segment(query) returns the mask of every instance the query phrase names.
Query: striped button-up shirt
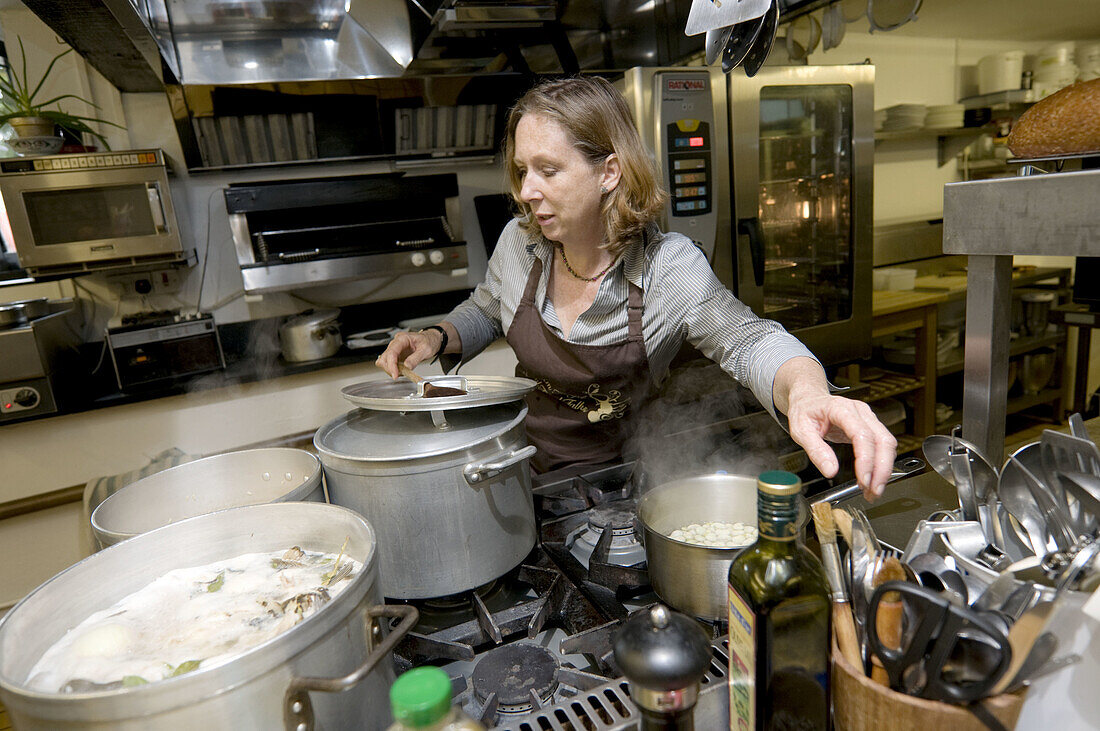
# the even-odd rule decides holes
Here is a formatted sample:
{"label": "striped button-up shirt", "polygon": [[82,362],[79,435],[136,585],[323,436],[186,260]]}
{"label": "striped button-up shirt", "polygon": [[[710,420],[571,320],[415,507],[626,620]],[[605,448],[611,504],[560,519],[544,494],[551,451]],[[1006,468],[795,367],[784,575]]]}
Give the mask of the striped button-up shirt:
{"label": "striped button-up shirt", "polygon": [[629,247],[602,280],[593,304],[577,319],[566,339],[547,289],[555,247],[546,240],[525,235],[514,219],[504,228],[490,261],[485,281],[446,317],[461,336],[463,362],[473,358],[491,343],[508,332],[518,307],[535,257],[542,260],[543,268],[534,301],[545,325],[557,336],[571,343],[598,346],[622,343],[628,338],[627,302],[629,281],[640,287],[643,293],[643,332],[651,373],[658,384],[667,376],[669,365],[685,340],[751,391],[765,408],[775,415],[772,390],[775,373],[784,362],[795,356],[815,357],[777,322],[759,318],[718,280],[702,253],[685,235],[661,232],[651,224],[644,249],[640,242]]}

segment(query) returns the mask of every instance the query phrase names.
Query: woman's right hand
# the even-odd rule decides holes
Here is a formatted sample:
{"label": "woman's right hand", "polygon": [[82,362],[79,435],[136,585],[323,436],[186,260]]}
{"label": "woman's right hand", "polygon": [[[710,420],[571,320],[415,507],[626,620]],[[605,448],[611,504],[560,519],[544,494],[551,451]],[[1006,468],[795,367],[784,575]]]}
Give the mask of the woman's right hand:
{"label": "woman's right hand", "polygon": [[397,332],[384,352],[376,359],[376,365],[392,377],[397,379],[400,375],[399,364],[403,364],[411,369],[422,362],[431,359],[438,352],[442,342],[442,334],[437,330],[428,330],[413,332]]}

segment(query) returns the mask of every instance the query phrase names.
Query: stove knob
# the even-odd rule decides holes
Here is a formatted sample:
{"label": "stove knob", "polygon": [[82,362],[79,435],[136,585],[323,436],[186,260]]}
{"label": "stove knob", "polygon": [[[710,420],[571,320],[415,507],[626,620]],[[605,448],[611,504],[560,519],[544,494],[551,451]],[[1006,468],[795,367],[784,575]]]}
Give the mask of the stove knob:
{"label": "stove knob", "polygon": [[433,265],[439,265],[443,263],[444,259],[444,255],[442,251],[436,250],[430,251],[429,258]]}
{"label": "stove knob", "polygon": [[30,408],[37,404],[39,400],[38,394],[35,390],[28,388],[22,388],[17,391],[13,399],[14,403],[25,408]]}
{"label": "stove knob", "polygon": [[415,267],[419,267],[423,266],[427,262],[427,258],[424,253],[419,251],[415,252],[411,255],[411,262]]}

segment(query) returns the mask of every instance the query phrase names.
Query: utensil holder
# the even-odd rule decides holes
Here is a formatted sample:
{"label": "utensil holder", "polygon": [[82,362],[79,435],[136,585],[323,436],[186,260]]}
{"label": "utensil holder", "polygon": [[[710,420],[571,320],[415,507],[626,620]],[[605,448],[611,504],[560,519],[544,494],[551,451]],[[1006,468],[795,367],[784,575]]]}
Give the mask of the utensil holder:
{"label": "utensil holder", "polygon": [[[879,731],[884,728],[893,731],[923,731],[940,728],[955,731],[987,731],[986,725],[966,707],[909,696],[879,685],[850,665],[834,646],[833,653],[832,697],[834,727],[840,731]],[[1007,729],[1014,728],[1022,707],[1026,690],[985,699],[980,704]]]}

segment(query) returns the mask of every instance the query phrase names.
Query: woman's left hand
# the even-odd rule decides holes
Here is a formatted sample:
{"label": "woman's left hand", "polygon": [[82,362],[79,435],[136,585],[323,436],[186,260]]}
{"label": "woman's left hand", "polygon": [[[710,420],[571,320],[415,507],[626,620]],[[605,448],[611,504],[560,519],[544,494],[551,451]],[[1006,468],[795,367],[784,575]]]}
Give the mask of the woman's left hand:
{"label": "woman's left hand", "polygon": [[840,468],[837,456],[826,441],[852,444],[855,458],[855,473],[857,481],[866,499],[870,501],[882,495],[896,459],[897,440],[864,402],[830,394],[824,374],[817,362],[807,358],[795,358],[784,363],[776,373],[773,391],[776,405],[787,414],[789,432],[792,439],[804,448],[809,458],[825,477],[834,477]]}
{"label": "woman's left hand", "polygon": [[852,444],[855,458],[855,475],[866,499],[870,501],[882,495],[896,459],[897,440],[877,418],[866,403],[843,397],[827,394],[808,398],[793,397],[787,416],[791,438],[805,449],[810,459],[826,477],[833,477],[839,469],[837,457],[826,441]]}

